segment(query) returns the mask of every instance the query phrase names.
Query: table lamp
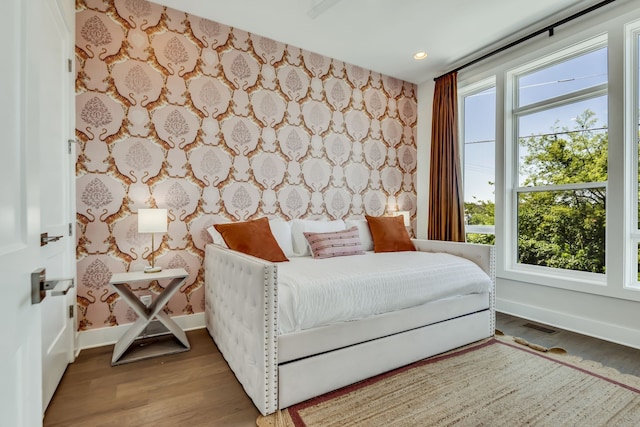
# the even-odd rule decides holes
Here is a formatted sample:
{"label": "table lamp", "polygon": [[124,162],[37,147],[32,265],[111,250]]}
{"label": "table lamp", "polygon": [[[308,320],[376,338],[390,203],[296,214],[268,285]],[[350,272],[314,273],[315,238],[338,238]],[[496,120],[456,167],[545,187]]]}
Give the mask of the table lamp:
{"label": "table lamp", "polygon": [[155,266],[154,251],[155,246],[154,243],[154,233],[163,233],[167,232],[167,209],[138,209],[138,233],[151,233],[152,240],[151,249],[151,265],[145,268],[145,273],[152,273],[161,271],[163,269]]}

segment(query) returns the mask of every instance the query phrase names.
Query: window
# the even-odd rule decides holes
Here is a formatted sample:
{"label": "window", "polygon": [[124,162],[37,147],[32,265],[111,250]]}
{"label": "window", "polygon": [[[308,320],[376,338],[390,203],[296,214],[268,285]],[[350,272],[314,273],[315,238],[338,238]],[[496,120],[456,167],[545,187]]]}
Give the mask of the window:
{"label": "window", "polygon": [[572,48],[540,60],[536,66],[529,66],[513,73],[513,91],[514,97],[513,122],[515,152],[513,173],[512,236],[516,264],[593,273],[605,273],[607,168],[608,164],[608,140],[607,49],[602,39],[584,45],[580,48]]}
{"label": "window", "polygon": [[631,287],[640,288],[640,23],[636,23],[630,27],[629,38],[631,47],[630,52],[629,70],[631,92],[633,93],[630,111],[629,112],[629,133],[628,139],[632,154],[630,157],[636,160],[629,165],[635,185],[631,186],[632,193],[629,199],[633,201],[630,205],[631,234],[630,239],[632,249],[628,257],[631,273],[629,283]]}
{"label": "window", "polygon": [[636,181],[636,194],[638,194],[638,199],[636,199],[636,208],[634,208],[636,229],[635,235],[636,239],[636,268],[635,283],[636,287],[640,287],[640,244],[638,243],[640,234],[640,30],[635,32],[634,40],[635,44],[633,61],[634,65],[634,76],[635,88],[634,92],[635,98],[634,106],[632,114],[634,115],[632,123],[634,132],[633,133],[634,141],[633,145],[636,150],[635,158],[639,160],[636,164],[636,175],[638,178]]}
{"label": "window", "polygon": [[[621,4],[578,20],[561,34],[537,38],[459,72],[460,138],[468,241],[495,236],[496,275],[502,288],[504,309],[523,310],[533,316],[543,316],[557,309],[588,318],[599,300],[581,296],[587,294],[609,297],[603,310],[614,319],[626,318],[627,303],[620,303],[621,311],[614,309],[614,299],[640,303],[640,8]],[[495,151],[495,177],[491,179],[474,171],[479,154],[471,150],[490,144],[481,142],[496,139],[489,151]],[[471,215],[479,200],[495,201],[494,218]],[[488,135],[475,130],[474,116],[481,122],[493,122],[495,110],[495,133]],[[485,109],[477,104],[484,97],[495,98],[495,104]],[[489,181],[495,182],[488,192],[473,189]],[[546,298],[554,298],[547,312],[535,311],[545,306]]]}
{"label": "window", "polygon": [[461,123],[462,161],[464,193],[466,238],[468,242],[490,244],[495,244],[494,212],[495,208],[495,123],[496,101],[495,82],[491,79],[461,90],[459,95],[462,115]]}

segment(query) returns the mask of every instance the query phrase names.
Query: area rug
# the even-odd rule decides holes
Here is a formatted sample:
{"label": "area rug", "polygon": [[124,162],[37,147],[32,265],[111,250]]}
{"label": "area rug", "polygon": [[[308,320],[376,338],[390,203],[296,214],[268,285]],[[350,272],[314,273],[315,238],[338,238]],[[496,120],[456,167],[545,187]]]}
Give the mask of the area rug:
{"label": "area rug", "polygon": [[256,423],[259,427],[340,426],[519,426],[527,425],[552,426],[640,426],[640,378],[622,374],[611,368],[564,354],[509,337],[496,337],[395,370],[293,406],[266,417],[259,417]]}

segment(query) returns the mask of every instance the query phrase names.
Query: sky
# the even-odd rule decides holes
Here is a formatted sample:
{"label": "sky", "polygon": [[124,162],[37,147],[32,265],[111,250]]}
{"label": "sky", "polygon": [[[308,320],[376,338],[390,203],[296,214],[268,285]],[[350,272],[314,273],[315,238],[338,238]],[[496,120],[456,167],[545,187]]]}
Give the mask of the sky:
{"label": "sky", "polygon": [[[494,201],[494,187],[488,183],[495,181],[495,88],[491,88],[464,98],[464,132],[465,152],[464,171],[465,201],[484,200]],[[518,90],[518,105],[522,107],[551,98],[607,82],[607,49],[604,47],[595,51],[520,77],[517,82]],[[576,128],[575,118],[588,108],[595,112],[598,119],[597,127],[606,126],[607,116],[607,95],[521,116],[518,122],[519,136],[547,134],[556,125],[560,128],[566,127],[571,130]],[[527,153],[520,152],[520,158]],[[521,182],[525,177],[519,177]]]}

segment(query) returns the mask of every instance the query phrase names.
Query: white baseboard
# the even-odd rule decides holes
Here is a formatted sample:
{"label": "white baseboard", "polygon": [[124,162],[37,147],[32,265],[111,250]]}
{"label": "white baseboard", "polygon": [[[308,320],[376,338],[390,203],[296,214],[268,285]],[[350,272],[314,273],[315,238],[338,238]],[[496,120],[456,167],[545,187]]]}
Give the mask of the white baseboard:
{"label": "white baseboard", "polygon": [[[120,338],[132,324],[125,324],[112,327],[93,329],[79,332],[77,342],[77,353],[84,349],[111,345],[117,342]],[[205,327],[205,321],[204,312],[188,315],[176,316],[171,318],[185,331],[191,330],[200,329]]]}
{"label": "white baseboard", "polygon": [[585,335],[634,348],[640,349],[640,330],[603,322],[587,318],[550,310],[535,306],[524,304],[518,302],[496,298],[496,311],[523,318],[540,323],[551,325],[565,330]]}

